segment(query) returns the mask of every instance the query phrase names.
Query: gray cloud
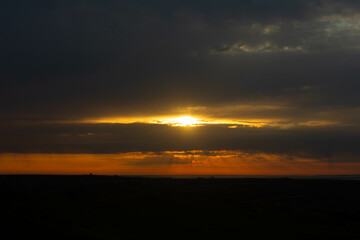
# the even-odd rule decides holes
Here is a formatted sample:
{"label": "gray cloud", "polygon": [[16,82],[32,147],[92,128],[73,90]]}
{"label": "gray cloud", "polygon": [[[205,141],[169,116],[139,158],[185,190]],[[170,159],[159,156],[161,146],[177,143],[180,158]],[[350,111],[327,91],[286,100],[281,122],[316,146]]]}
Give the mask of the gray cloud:
{"label": "gray cloud", "polygon": [[340,127],[328,126],[322,127],[316,126],[310,127],[304,126],[288,129],[281,129],[273,127],[254,128],[248,127],[228,128],[228,125],[215,125],[191,128],[173,127],[164,125],[142,124],[6,124],[2,124],[1,132],[0,152],[25,153],[118,153],[122,152],[155,151],[224,150],[239,150],[249,152],[258,152],[282,154],[291,154],[297,156],[319,158],[326,158],[345,154],[349,157],[337,161],[357,161],[360,147],[360,136],[358,127]]}

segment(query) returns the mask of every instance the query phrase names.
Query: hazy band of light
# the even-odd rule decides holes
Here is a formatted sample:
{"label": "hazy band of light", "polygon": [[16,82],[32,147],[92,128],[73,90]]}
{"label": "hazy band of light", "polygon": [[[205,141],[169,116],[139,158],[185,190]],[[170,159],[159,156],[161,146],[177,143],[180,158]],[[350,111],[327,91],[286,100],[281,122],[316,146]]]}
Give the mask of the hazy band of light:
{"label": "hazy band of light", "polygon": [[354,162],[333,162],[325,159],[293,156],[282,154],[252,153],[241,151],[165,151],[163,152],[136,152],[113,154],[11,154],[13,153],[0,154],[0,174],[87,174],[92,173],[97,174],[120,175],[235,175],[320,175],[343,174],[360,174],[360,163]]}
{"label": "hazy band of light", "polygon": [[127,124],[136,123],[159,124],[163,124],[173,126],[184,126],[179,119],[184,118],[191,118],[193,119],[191,124],[188,125],[193,126],[200,126],[212,124],[240,125],[255,127],[260,127],[265,125],[269,121],[265,120],[243,120],[221,119],[214,119],[195,116],[179,115],[181,116],[169,116],[139,117],[117,117],[109,118],[89,119],[82,122],[89,123],[116,123]]}
{"label": "hazy band of light", "polygon": [[[257,128],[266,126],[270,127],[289,128],[301,126],[313,127],[328,126],[340,125],[340,122],[328,121],[319,121],[293,122],[286,122],[280,120],[268,119],[217,119],[200,117],[196,116],[192,116],[180,115],[181,116],[157,117],[118,117],[108,118],[88,119],[80,122],[85,123],[111,123],[130,124],[134,123],[157,124],[162,124],[177,127],[191,126],[192,127],[210,125],[227,125],[231,128],[235,128],[238,126],[256,127]],[[192,118],[191,123],[189,124],[185,124],[179,120],[183,118]]]}

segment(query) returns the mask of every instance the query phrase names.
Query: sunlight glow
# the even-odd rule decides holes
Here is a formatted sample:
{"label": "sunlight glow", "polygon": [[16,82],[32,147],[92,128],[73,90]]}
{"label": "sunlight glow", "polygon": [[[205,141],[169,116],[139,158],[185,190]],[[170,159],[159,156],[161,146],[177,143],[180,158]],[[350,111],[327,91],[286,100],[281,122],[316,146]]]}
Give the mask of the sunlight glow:
{"label": "sunlight glow", "polygon": [[184,127],[188,126],[193,127],[198,125],[199,123],[197,119],[192,117],[187,116],[183,116],[185,117],[182,117],[171,119],[167,121],[164,121],[168,124],[172,126],[179,126]]}

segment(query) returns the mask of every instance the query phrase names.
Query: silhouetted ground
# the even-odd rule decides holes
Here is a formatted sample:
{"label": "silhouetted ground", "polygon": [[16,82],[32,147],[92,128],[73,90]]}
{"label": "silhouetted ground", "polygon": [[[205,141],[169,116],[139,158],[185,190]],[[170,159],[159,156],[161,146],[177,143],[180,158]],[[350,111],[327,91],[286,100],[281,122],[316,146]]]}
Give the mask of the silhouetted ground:
{"label": "silhouetted ground", "polygon": [[227,239],[360,239],[360,181],[321,179],[221,179],[201,178],[197,179],[133,178],[102,176],[0,176],[0,194],[2,201],[0,213],[3,221],[1,228],[2,235],[10,232],[12,239],[88,239],[148,239],[152,237],[159,239],[206,239],[210,238]]}

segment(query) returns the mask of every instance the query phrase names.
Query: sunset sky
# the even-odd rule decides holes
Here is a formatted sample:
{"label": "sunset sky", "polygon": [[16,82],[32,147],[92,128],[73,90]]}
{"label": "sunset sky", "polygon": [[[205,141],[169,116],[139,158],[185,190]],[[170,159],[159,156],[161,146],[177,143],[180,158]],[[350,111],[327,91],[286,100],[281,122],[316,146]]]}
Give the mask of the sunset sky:
{"label": "sunset sky", "polygon": [[19,1],[2,0],[0,6],[0,174],[78,174],[159,175],[303,175],[360,174],[360,2],[353,0],[206,0],[117,0],[59,0]]}

